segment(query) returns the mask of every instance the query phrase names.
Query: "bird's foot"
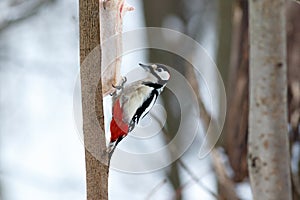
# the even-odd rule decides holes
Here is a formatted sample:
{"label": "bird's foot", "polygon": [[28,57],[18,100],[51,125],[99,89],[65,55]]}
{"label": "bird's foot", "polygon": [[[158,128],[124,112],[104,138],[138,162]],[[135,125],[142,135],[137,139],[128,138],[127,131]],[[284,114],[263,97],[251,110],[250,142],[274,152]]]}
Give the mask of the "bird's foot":
{"label": "bird's foot", "polygon": [[112,85],[113,88],[115,88],[115,91],[111,93],[110,92],[110,96],[115,96],[116,95],[118,90],[123,90],[124,88],[125,83],[127,82],[127,78],[126,77],[122,77],[122,81],[120,85],[114,86],[116,85]]}
{"label": "bird's foot", "polygon": [[111,142],[107,148],[106,150],[106,154],[108,154],[108,157],[110,161],[112,156],[112,155],[116,148],[117,144],[116,140],[115,142]]}
{"label": "bird's foot", "polygon": [[102,0],[102,2],[104,10],[106,10],[107,4],[110,0]]}
{"label": "bird's foot", "polygon": [[127,78],[126,77],[122,77],[122,81],[120,85],[114,86],[116,85],[112,85],[112,87],[118,90],[122,90],[124,88],[124,84],[127,82]]}

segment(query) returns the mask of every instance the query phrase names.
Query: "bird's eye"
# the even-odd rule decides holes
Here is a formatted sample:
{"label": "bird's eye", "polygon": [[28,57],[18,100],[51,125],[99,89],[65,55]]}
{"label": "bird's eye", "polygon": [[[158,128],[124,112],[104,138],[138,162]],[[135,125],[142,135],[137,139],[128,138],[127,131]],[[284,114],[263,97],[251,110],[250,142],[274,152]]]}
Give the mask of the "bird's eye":
{"label": "bird's eye", "polygon": [[158,73],[159,72],[162,72],[162,69],[161,68],[157,68]]}

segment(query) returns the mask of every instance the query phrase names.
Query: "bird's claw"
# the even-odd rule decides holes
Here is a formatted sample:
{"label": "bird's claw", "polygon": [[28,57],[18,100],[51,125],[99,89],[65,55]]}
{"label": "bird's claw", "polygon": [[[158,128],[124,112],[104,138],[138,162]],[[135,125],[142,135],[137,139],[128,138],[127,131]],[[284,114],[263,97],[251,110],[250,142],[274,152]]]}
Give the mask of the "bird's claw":
{"label": "bird's claw", "polygon": [[103,6],[104,10],[106,10],[107,2],[111,0],[103,0]]}
{"label": "bird's claw", "polygon": [[117,92],[116,89],[115,91],[109,94],[111,96],[115,96]]}
{"label": "bird's claw", "polygon": [[112,87],[118,90],[124,89],[123,88],[123,86],[119,85],[121,86],[116,86],[112,84]]}
{"label": "bird's claw", "polygon": [[123,77],[122,78],[122,82],[121,85],[123,89],[125,83],[127,82],[127,78],[125,76]]}
{"label": "bird's claw", "polygon": [[112,84],[112,87],[116,89],[114,92],[110,93],[110,96],[115,96],[117,92],[117,90],[123,90],[124,88],[125,83],[127,82],[127,78],[126,77],[122,77],[122,81],[121,84],[116,86]]}
{"label": "bird's claw", "polygon": [[126,77],[122,77],[122,81],[121,84],[116,86],[112,84],[112,87],[118,90],[122,90],[124,88],[124,84],[127,82],[127,78]]}

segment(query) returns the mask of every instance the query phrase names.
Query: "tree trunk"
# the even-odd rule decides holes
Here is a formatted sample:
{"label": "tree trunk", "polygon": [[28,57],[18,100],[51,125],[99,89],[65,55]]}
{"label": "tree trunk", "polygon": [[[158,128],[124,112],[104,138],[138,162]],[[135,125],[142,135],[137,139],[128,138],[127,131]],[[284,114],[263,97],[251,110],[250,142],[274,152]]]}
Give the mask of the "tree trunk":
{"label": "tree trunk", "polygon": [[[101,75],[101,67],[100,63],[101,57],[101,49],[96,48],[100,43],[99,14],[99,0],[92,0],[88,1],[84,0],[79,0],[80,28],[80,44],[81,82],[82,100],[83,122],[84,139],[85,149],[86,171],[87,200],[108,200],[108,176],[109,168],[106,159],[100,161],[101,155],[105,148],[105,135],[101,127],[104,127],[102,92]],[[92,56],[92,60],[87,58]]]}
{"label": "tree trunk", "polygon": [[287,78],[286,55],[286,29],[285,0],[249,0],[249,7],[250,51],[250,98],[249,121],[248,165],[250,180],[254,199],[291,200],[290,161],[287,122]]}

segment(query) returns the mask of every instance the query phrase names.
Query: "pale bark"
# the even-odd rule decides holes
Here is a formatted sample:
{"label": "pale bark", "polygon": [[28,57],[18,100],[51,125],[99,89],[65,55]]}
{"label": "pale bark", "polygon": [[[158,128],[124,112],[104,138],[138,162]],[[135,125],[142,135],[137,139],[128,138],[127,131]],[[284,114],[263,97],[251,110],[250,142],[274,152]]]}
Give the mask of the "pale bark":
{"label": "pale bark", "polygon": [[250,180],[254,199],[275,200],[291,200],[291,195],[290,162],[288,137],[287,108],[287,81],[286,74],[287,70],[286,63],[286,33],[285,0],[249,0],[249,7],[250,51],[250,100],[249,121],[248,156],[248,164]]}
{"label": "pale bark", "polygon": [[121,78],[120,72],[122,56],[122,38],[123,18],[127,11],[131,11],[135,9],[132,6],[128,5],[125,0],[100,0],[100,9],[99,7],[100,14],[99,18],[100,22],[100,40],[102,51],[102,58],[101,62],[102,72],[102,84],[103,96],[105,96],[114,91],[112,85],[116,85],[120,82]]}

